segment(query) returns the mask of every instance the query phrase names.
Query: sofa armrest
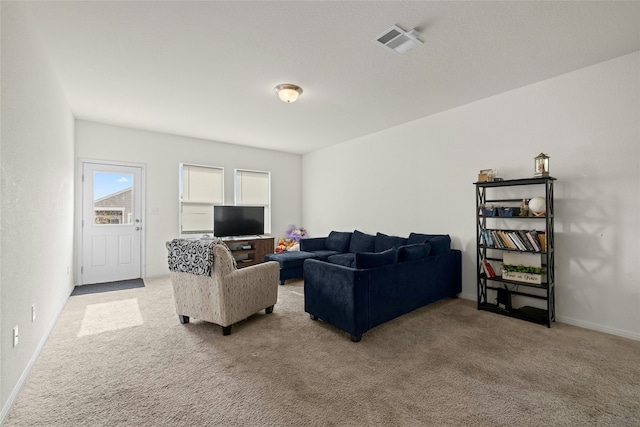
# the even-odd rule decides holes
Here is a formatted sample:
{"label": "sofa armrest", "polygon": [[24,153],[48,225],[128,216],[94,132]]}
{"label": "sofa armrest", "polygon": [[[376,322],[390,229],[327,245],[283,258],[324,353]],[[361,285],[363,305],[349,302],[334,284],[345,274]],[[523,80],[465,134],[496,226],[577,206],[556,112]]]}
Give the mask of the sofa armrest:
{"label": "sofa armrest", "polygon": [[300,250],[310,252],[321,250],[326,250],[326,246],[325,244],[327,237],[319,237],[317,238],[306,238],[300,240]]}
{"label": "sofa armrest", "polygon": [[304,285],[305,311],[312,315],[345,331],[353,337],[360,337],[368,328],[368,297],[369,275],[368,271],[351,268],[312,259],[304,261]]}

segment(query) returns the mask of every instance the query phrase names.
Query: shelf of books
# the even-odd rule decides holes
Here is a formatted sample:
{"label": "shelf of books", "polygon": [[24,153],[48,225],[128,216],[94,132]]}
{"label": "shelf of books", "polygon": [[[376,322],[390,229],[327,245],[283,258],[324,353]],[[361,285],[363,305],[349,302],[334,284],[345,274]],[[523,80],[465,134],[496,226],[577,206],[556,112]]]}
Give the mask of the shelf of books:
{"label": "shelf of books", "polygon": [[539,232],[535,230],[499,230],[483,229],[480,236],[481,238],[480,244],[485,247],[491,249],[516,250],[542,253],[546,252],[546,236],[545,232]]}
{"label": "shelf of books", "polygon": [[[545,177],[488,182],[476,182],[477,272],[478,309],[530,321],[550,327],[555,320],[555,292],[554,213],[553,186],[555,178]],[[527,210],[529,201],[535,199],[536,211]]]}

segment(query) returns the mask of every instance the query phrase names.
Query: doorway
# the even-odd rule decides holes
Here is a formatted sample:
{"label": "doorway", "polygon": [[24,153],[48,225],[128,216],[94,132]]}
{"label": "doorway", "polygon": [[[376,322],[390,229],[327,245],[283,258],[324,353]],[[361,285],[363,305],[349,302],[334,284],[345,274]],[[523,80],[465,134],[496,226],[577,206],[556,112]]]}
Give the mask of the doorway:
{"label": "doorway", "polygon": [[124,163],[80,160],[79,171],[80,188],[79,193],[79,224],[77,285],[81,285],[110,282],[142,278],[143,274],[142,262],[144,249],[144,231],[142,219],[144,218],[144,166]]}

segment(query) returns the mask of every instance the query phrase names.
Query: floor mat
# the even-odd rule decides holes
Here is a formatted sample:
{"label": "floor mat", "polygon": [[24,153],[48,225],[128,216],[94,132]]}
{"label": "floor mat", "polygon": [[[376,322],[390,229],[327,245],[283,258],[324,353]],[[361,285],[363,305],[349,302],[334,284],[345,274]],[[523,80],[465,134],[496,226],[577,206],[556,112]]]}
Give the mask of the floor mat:
{"label": "floor mat", "polygon": [[80,286],[76,286],[73,291],[71,295],[72,296],[96,293],[115,291],[136,288],[145,287],[144,283],[142,279],[138,278],[139,279],[126,280],[113,282],[94,284]]}

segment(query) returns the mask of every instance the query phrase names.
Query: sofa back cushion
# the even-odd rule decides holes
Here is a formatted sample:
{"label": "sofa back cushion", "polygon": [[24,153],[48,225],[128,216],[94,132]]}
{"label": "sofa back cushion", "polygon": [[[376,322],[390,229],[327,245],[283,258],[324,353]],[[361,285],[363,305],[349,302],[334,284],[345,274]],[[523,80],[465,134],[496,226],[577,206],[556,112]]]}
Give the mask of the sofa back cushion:
{"label": "sofa back cushion", "polygon": [[375,268],[397,263],[397,251],[394,247],[385,251],[377,253],[370,252],[356,253],[355,256],[355,269],[364,269]]}
{"label": "sofa back cushion", "polygon": [[321,250],[326,250],[326,237],[318,237],[316,238],[306,238],[300,240],[300,250],[309,252]]}
{"label": "sofa back cushion", "polygon": [[431,246],[429,242],[424,243],[420,243],[402,246],[398,248],[398,262],[401,262],[417,260],[425,258],[430,254]]}
{"label": "sofa back cushion", "polygon": [[430,243],[431,247],[431,251],[430,255],[443,255],[449,253],[450,249],[451,239],[449,235],[438,235],[429,238],[428,242]]}
{"label": "sofa back cushion", "polygon": [[381,233],[377,233],[375,237],[375,243],[374,252],[381,252],[387,250],[391,248],[399,248],[399,247],[407,244],[407,239],[405,238],[394,236],[389,236],[385,234]]}
{"label": "sofa back cushion", "polygon": [[451,239],[449,235],[431,235],[415,233],[411,233],[406,243],[409,244],[424,243],[429,242],[431,245],[430,255],[435,255],[433,256],[442,255],[448,253],[450,250]]}
{"label": "sofa back cushion", "polygon": [[327,249],[332,250],[343,253],[348,252],[349,247],[352,234],[351,232],[342,232],[332,231],[326,239],[325,244]]}
{"label": "sofa back cushion", "polygon": [[424,243],[428,240],[429,236],[425,234],[423,234],[411,232],[407,240],[407,244],[415,244]]}
{"label": "sofa back cushion", "polygon": [[348,251],[351,253],[366,252],[374,252],[374,246],[376,237],[356,230],[352,234]]}
{"label": "sofa back cushion", "polygon": [[328,257],[327,260],[330,263],[344,266],[354,268],[355,266],[355,254],[351,253],[342,253],[338,254],[335,254]]}

